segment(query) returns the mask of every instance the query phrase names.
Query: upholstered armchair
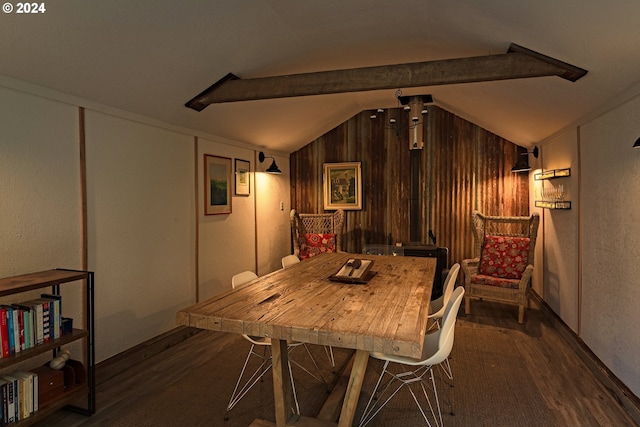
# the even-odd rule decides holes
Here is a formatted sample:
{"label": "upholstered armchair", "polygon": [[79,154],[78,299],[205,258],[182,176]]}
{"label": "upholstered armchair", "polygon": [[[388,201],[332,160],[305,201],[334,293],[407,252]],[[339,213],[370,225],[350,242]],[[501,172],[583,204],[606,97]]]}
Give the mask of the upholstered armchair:
{"label": "upholstered armchair", "polygon": [[323,252],[329,252],[342,251],[342,232],[345,220],[345,214],[343,210],[339,209],[332,213],[314,214],[305,214],[299,213],[292,209],[290,213],[292,235],[294,254],[302,260]]}
{"label": "upholstered armchair", "polygon": [[518,317],[518,323],[523,324],[525,305],[529,306],[529,294],[533,269],[536,239],[539,222],[539,214],[534,214],[527,217],[513,217],[485,216],[474,210],[472,214],[472,228],[475,240],[474,249],[475,258],[463,260],[460,265],[464,274],[465,292],[465,314],[471,314],[471,299],[485,299],[519,306]]}

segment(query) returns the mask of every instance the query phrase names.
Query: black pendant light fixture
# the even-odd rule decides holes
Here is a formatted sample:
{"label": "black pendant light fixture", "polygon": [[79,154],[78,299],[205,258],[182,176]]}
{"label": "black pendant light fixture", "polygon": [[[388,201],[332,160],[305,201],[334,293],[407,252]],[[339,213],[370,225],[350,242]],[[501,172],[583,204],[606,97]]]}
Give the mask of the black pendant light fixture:
{"label": "black pendant light fixture", "polygon": [[526,152],[520,153],[520,157],[516,164],[510,171],[514,173],[526,172],[531,170],[528,161],[528,155],[533,153],[534,158],[538,158],[539,154],[539,151],[536,145],[531,152]]}
{"label": "black pendant light fixture", "polygon": [[638,138],[635,142],[633,146],[633,148],[640,148],[640,138]]}
{"label": "black pendant light fixture", "polygon": [[[385,127],[392,130],[398,139],[407,131],[409,138],[409,149],[412,150],[424,148],[423,133],[423,128],[426,124],[426,116],[428,113],[427,104],[434,103],[432,95],[403,96],[402,92],[399,88],[395,94],[399,108],[406,112],[409,117],[409,124],[403,127],[399,124],[395,115],[389,117]],[[376,119],[378,114],[382,114],[386,111],[383,109],[378,109],[370,115],[371,120]]]}
{"label": "black pendant light fixture", "polygon": [[272,163],[271,164],[266,170],[267,173],[277,174],[281,174],[282,173],[280,169],[278,167],[273,156],[265,156],[264,152],[260,152],[258,156],[259,163],[263,163],[266,158],[270,158],[272,159]]}

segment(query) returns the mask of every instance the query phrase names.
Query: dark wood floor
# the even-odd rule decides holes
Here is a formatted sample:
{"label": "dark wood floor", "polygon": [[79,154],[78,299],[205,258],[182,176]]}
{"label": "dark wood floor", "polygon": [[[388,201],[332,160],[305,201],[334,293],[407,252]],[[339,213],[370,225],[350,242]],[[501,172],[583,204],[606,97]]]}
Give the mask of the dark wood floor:
{"label": "dark wood floor", "polygon": [[[466,317],[461,310],[456,329],[456,342],[452,356],[456,378],[455,393],[456,416],[446,416],[444,422],[448,426],[509,425],[532,426],[636,426],[633,420],[565,340],[544,310],[531,309],[527,311],[525,325],[518,325],[516,321],[517,308],[485,302],[472,303],[473,313]],[[37,426],[41,427],[169,425],[184,425],[178,417],[161,422],[148,420],[136,407],[157,400],[166,388],[193,377],[195,369],[211,363],[234,348],[238,348],[236,357],[242,360],[247,349],[237,336],[202,331],[168,348],[132,367],[126,357],[116,363],[104,364],[98,375],[97,413],[90,418],[62,410]],[[216,377],[215,389],[207,399],[218,402],[216,408],[197,406],[185,409],[195,412],[211,410],[216,414],[206,416],[205,420],[191,425],[203,425],[233,427],[245,425],[254,417],[269,419],[272,404],[265,396],[269,393],[270,381],[265,381],[263,391],[247,395],[247,399],[254,399],[254,404],[244,416],[239,408],[238,415],[228,422],[222,421],[225,404],[237,373],[236,368],[213,364]],[[411,401],[406,410],[384,412],[372,426],[392,426],[423,425],[420,417],[406,418],[407,410],[417,412]],[[326,400],[326,393],[302,391],[305,408],[321,407],[308,400]],[[508,385],[510,380],[527,382],[506,387],[502,385],[493,390],[484,378],[496,378]],[[514,397],[518,407],[482,407],[507,402],[514,390],[524,395]],[[498,356],[506,350],[522,359],[517,363],[501,362]],[[475,354],[485,353],[483,347],[487,348],[490,362],[474,363]],[[491,390],[492,400],[474,394],[470,388]],[[338,366],[347,366],[350,352],[341,351]],[[482,342],[476,342],[471,338],[482,335]],[[330,381],[338,381],[339,371]],[[227,370],[231,371],[228,376],[221,375]],[[502,413],[492,418],[492,412]],[[152,343],[148,348],[157,351]],[[370,364],[370,369],[375,369],[375,364]]]}

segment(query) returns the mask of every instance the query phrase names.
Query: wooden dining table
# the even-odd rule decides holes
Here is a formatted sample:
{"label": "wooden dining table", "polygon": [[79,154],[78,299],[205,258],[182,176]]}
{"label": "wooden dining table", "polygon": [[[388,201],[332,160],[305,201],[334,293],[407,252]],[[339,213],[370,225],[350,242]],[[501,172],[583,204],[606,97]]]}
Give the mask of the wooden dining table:
{"label": "wooden dining table", "polygon": [[[179,311],[177,317],[177,324],[204,329],[271,338],[276,426],[303,425],[337,425],[332,423],[309,422],[293,412],[293,392],[288,370],[287,340],[356,350],[337,426],[344,427],[352,425],[365,373],[370,351],[417,358],[422,355],[423,339],[426,331],[429,305],[436,264],[436,258],[360,255],[345,253],[324,253],[256,279],[242,287],[228,291]],[[371,270],[376,274],[365,284],[342,283],[329,280],[349,260],[354,258],[374,260]]]}

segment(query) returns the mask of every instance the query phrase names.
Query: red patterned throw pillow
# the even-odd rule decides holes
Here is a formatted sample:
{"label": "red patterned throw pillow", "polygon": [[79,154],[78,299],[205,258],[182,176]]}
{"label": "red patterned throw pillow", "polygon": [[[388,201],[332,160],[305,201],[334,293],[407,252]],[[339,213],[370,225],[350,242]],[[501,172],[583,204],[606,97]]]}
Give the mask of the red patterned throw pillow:
{"label": "red patterned throw pillow", "polygon": [[324,234],[309,233],[300,235],[300,252],[299,256],[301,260],[303,260],[315,255],[326,252],[335,252],[335,234]]}
{"label": "red patterned throw pillow", "polygon": [[528,259],[530,239],[525,237],[497,236],[485,236],[484,243],[482,250],[480,263],[479,274],[508,279],[520,279],[527,265]]}

